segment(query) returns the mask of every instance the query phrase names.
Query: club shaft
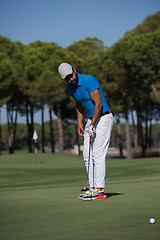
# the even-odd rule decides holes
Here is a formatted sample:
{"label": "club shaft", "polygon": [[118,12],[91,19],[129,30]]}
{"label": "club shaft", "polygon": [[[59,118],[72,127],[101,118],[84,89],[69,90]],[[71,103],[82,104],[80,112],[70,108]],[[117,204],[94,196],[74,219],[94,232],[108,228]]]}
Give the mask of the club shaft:
{"label": "club shaft", "polygon": [[90,135],[89,140],[89,151],[88,162],[88,166],[87,179],[87,187],[89,187],[89,175],[90,163],[90,159],[91,155],[90,157],[91,153],[91,146],[92,142],[92,138]]}

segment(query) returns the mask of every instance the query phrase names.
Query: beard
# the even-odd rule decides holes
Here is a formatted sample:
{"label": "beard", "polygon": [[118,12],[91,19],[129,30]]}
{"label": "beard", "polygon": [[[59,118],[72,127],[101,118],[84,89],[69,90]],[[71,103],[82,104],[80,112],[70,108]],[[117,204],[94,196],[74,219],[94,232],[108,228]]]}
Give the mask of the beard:
{"label": "beard", "polygon": [[78,84],[78,75],[76,73],[76,78],[71,82],[69,83],[73,86],[76,87]]}
{"label": "beard", "polygon": [[74,81],[70,84],[73,86],[77,86],[78,82],[77,80]]}

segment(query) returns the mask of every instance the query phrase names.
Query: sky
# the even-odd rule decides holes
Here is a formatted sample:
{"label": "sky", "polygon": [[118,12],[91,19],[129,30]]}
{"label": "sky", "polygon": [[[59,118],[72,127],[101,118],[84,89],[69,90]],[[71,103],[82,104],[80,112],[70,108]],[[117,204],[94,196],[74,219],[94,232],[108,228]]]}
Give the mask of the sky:
{"label": "sky", "polygon": [[[0,0],[0,34],[14,41],[19,41],[23,44],[27,44],[39,40],[45,42],[54,42],[63,47],[68,47],[73,43],[84,39],[88,37],[96,37],[103,41],[104,46],[109,47],[122,38],[127,31],[134,29],[137,25],[142,23],[144,19],[160,10],[160,0],[85,0]],[[1,123],[6,122],[3,111]],[[48,112],[45,119],[48,120]],[[39,121],[39,117],[37,117],[36,121]]]}
{"label": "sky", "polygon": [[87,37],[96,37],[101,40],[102,40],[105,46],[111,46],[121,38],[124,36],[125,32],[135,28],[139,24],[148,16],[157,12],[160,11],[160,0],[90,0],[16,0],[0,0],[0,34],[9,38],[13,41],[17,41],[18,40],[24,44],[39,40],[49,42],[54,42],[63,47],[67,47],[73,43],[86,38]]}

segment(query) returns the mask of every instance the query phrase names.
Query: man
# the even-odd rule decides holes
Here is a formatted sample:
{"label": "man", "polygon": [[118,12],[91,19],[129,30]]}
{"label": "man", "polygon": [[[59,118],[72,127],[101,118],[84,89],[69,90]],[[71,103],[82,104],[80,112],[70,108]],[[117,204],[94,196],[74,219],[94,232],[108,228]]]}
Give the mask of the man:
{"label": "man", "polygon": [[[78,125],[78,133],[80,136],[84,136],[84,145],[83,156],[85,163],[86,169],[88,173],[88,177],[90,188],[90,190],[82,194],[77,197],[83,200],[104,199],[106,198],[105,187],[106,163],[106,156],[110,141],[111,131],[113,123],[113,117],[111,113],[108,105],[105,99],[103,92],[97,79],[92,76],[79,74],[70,64],[66,63],[61,63],[58,69],[61,78],[63,79],[68,83],[67,88],[68,93],[73,97],[76,102],[76,109]],[[85,128],[83,128],[83,124],[84,110],[87,112],[88,118]],[[92,136],[91,149],[89,150],[89,140]],[[91,154],[90,161],[89,160],[89,151]],[[88,161],[89,163],[89,169],[88,166]]]}

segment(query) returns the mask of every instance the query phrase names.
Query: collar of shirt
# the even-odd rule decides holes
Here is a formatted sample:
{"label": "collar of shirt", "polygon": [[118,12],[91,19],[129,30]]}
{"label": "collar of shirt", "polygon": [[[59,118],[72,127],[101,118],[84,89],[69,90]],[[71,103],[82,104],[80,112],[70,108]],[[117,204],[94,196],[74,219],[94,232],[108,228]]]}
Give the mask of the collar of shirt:
{"label": "collar of shirt", "polygon": [[77,71],[78,78],[78,82],[77,87],[82,85],[82,80],[81,73],[80,75]]}

